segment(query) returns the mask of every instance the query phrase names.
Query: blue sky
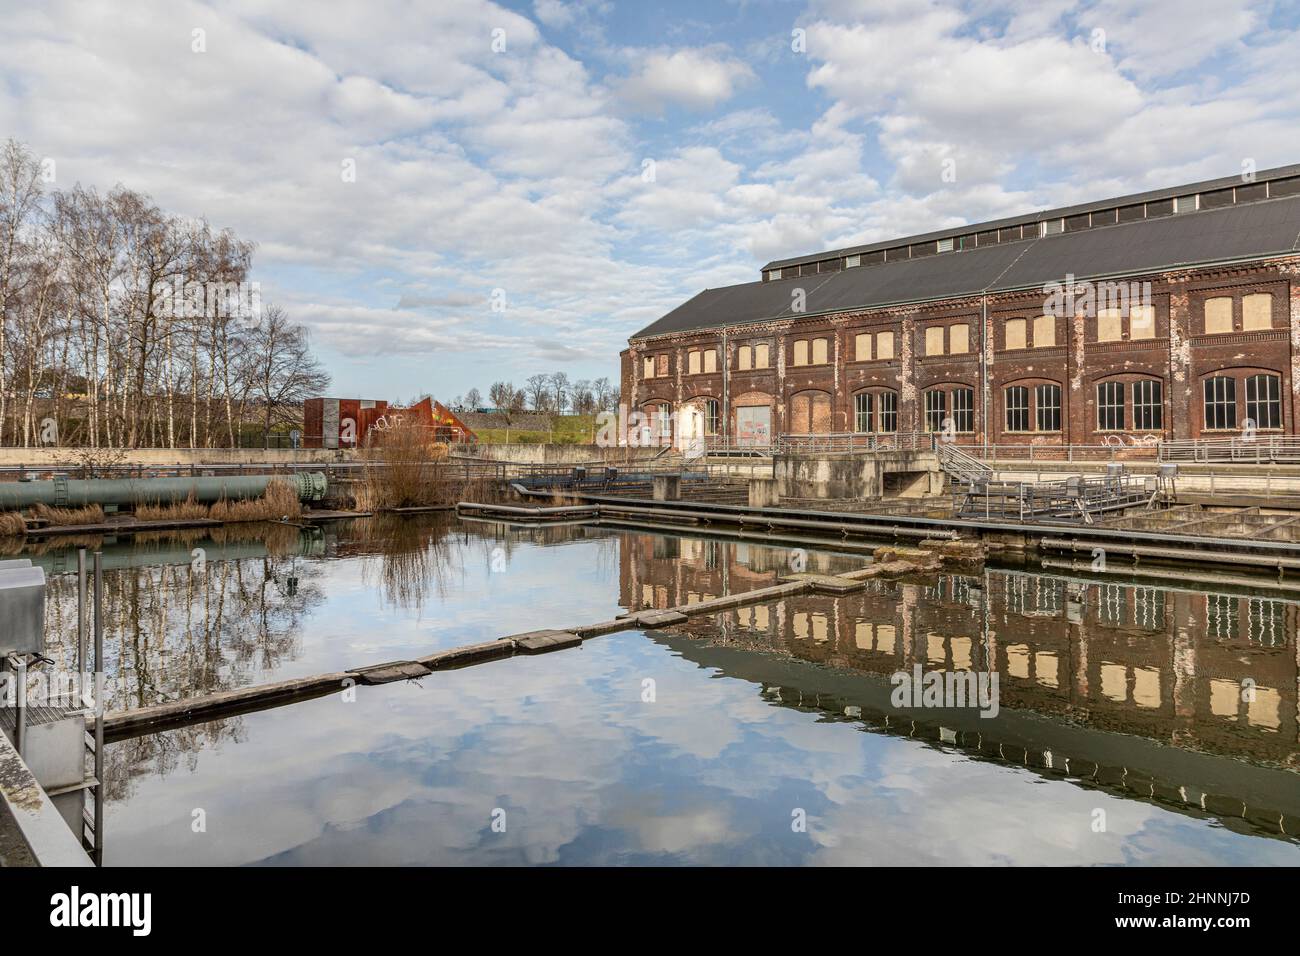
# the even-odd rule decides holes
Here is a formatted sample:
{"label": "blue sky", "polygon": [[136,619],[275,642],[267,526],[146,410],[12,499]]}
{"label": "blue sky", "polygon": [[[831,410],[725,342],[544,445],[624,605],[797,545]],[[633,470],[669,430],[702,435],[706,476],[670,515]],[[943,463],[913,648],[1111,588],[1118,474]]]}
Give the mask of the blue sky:
{"label": "blue sky", "polygon": [[442,399],[539,372],[617,379],[617,352],[632,334],[702,288],[755,280],[764,261],[821,248],[871,241],[1061,204],[1300,161],[1300,17],[1294,4],[1224,0],[1097,0],[1088,3],[907,0],[627,3],[576,0],[325,3],[254,2],[24,3],[0,0],[0,135],[18,138],[55,163],[58,187],[124,183],[179,214],[204,217],[259,243],[254,272],[263,294],[309,326],[334,379],[331,393],[402,401],[427,391]]}

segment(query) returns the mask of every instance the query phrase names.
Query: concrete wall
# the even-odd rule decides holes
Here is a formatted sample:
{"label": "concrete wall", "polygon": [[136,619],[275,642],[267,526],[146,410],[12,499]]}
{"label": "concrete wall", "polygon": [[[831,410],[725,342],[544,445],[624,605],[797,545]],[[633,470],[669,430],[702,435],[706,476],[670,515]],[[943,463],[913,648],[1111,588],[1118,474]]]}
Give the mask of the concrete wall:
{"label": "concrete wall", "polygon": [[519,464],[563,464],[593,462],[607,463],[615,465],[625,462],[645,461],[662,452],[662,448],[608,447],[591,444],[487,444],[477,446],[465,457]]}
{"label": "concrete wall", "polygon": [[943,485],[943,476],[934,452],[895,451],[864,455],[798,455],[780,456],[775,463],[775,474],[782,497],[827,498],[918,497],[941,492]]}
{"label": "concrete wall", "polygon": [[58,448],[0,448],[0,466],[77,467],[91,454],[95,463],[103,466],[124,465],[284,464],[344,462],[354,460],[355,454],[349,450],[307,449],[137,449],[118,452],[113,451]]}

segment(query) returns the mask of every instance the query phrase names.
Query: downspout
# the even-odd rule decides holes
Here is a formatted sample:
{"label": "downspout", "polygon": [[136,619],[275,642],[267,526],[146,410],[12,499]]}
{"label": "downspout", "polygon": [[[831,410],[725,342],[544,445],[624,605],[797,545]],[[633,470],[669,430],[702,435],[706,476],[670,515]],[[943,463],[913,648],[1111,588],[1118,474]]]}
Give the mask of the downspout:
{"label": "downspout", "polygon": [[721,414],[723,431],[722,436],[724,445],[729,445],[730,419],[729,394],[729,375],[730,361],[727,332],[724,328],[721,338],[722,386],[722,405]]}
{"label": "downspout", "polygon": [[990,394],[990,389],[988,377],[988,354],[992,340],[988,323],[987,300],[987,293],[981,293],[981,327],[980,350],[981,388],[982,395],[981,410],[982,456],[987,460],[988,448],[988,406]]}

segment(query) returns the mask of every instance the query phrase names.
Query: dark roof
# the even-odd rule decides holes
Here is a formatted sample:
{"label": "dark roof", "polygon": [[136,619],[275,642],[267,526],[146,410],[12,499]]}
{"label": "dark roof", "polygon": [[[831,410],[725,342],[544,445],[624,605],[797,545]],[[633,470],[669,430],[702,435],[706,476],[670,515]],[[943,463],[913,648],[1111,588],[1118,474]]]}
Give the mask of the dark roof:
{"label": "dark roof", "polygon": [[[1155,190],[1065,207],[1030,212],[1014,216],[861,245],[774,260],[763,266],[762,271],[848,255],[863,254],[924,242],[969,235],[990,230],[1068,217],[1120,207],[1152,202],[1246,185],[1238,175]],[[1300,163],[1257,172],[1252,182],[1261,183],[1300,176]]]}
{"label": "dark roof", "polygon": [[[1143,220],[964,251],[846,269],[842,271],[705,290],[631,337],[636,339],[700,329],[910,303],[1040,286],[1072,275],[1081,280],[1147,273],[1200,264],[1270,257],[1300,251],[1300,195]],[[792,289],[806,290],[805,312],[792,312]]]}

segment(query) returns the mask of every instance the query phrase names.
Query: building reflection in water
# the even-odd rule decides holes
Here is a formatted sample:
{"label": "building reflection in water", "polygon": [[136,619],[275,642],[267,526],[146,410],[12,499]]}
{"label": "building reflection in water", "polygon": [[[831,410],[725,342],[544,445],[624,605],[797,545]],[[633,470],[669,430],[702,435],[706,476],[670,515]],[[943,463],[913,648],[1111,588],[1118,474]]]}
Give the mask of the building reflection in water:
{"label": "building reflection in water", "polygon": [[[1268,773],[1269,797],[1248,792],[1242,774],[1274,768],[1300,769],[1297,715],[1297,632],[1300,610],[1295,602],[1259,594],[1215,592],[1171,584],[1154,587],[988,567],[974,575],[934,574],[902,580],[871,580],[866,590],[845,596],[806,595],[696,618],[685,630],[713,647],[758,649],[844,672],[888,676],[900,670],[992,670],[998,674],[1002,719],[954,721],[950,710],[926,728],[925,714],[892,710],[885,680],[875,697],[877,725],[946,743],[962,742],[983,755],[1047,769],[1061,769],[1061,752],[1080,751],[1076,730],[1096,731],[1085,750],[1106,741],[1092,761],[1075,762],[1099,783],[1110,774],[1149,796],[1167,788],[1174,803],[1198,802],[1207,811],[1218,799],[1226,816],[1263,815],[1262,830],[1293,835],[1299,830],[1300,780],[1288,771]],[[624,538],[622,601],[632,609],[681,605],[774,583],[782,553],[726,541],[667,541],[659,536],[629,535]],[[763,682],[772,702],[859,714],[843,693],[818,694],[815,674],[786,675],[799,689],[774,684],[769,672],[695,650],[689,642],[673,641],[674,649],[728,674]],[[1189,788],[1157,750],[1172,745],[1214,790]],[[1145,771],[1129,763],[1121,734],[1158,743],[1139,758],[1164,769]],[[1021,726],[1033,714],[1050,719]]]}
{"label": "building reflection in water", "polygon": [[[752,683],[772,703],[816,709],[837,720],[847,714],[872,726],[1046,772],[1063,772],[1146,799],[1203,810],[1277,836],[1300,830],[1300,782],[1290,770],[1300,768],[1297,743],[1297,604],[1272,596],[1168,584],[1152,587],[991,568],[972,576],[944,574],[869,583],[866,590],[839,597],[807,595],[692,619],[685,633],[652,635],[686,657]],[[302,634],[313,608],[326,605],[330,561],[362,561],[361,576],[386,605],[413,617],[461,586],[459,576],[482,573],[475,563],[511,562],[517,548],[596,538],[603,547],[583,553],[603,564],[601,579],[618,582],[619,603],[628,610],[677,606],[768,586],[793,569],[832,573],[863,565],[862,556],[785,549],[757,541],[619,532],[575,526],[514,529],[437,519],[374,518],[330,525],[323,534],[290,527],[86,543],[105,551],[106,642],[115,711],[282,678],[285,665],[321,670],[303,656]],[[902,714],[889,708],[887,675],[916,666],[929,670],[994,670],[999,676],[1000,716]],[[224,740],[240,740],[245,722],[237,717],[128,740],[110,748],[110,798],[123,798],[138,774],[166,774]],[[64,667],[75,657],[75,550],[37,547],[24,552],[48,569],[49,656]],[[203,547],[207,563],[195,566],[193,549]],[[780,668],[780,660],[797,662],[803,671]]]}

